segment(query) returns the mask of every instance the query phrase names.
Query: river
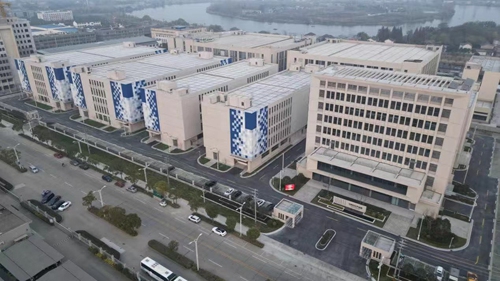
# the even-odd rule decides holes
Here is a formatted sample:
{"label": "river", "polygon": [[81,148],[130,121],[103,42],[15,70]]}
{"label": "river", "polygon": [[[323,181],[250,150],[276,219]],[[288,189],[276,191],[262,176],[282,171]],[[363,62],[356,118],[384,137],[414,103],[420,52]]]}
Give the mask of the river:
{"label": "river", "polygon": [[[195,4],[168,5],[163,7],[145,9],[132,12],[132,15],[140,17],[148,15],[154,19],[161,20],[172,21],[181,18],[190,23],[194,23],[206,25],[219,25],[226,29],[233,27],[237,27],[243,30],[251,32],[267,31],[272,32],[294,34],[304,34],[312,32],[318,35],[329,34],[336,36],[351,36],[363,31],[371,36],[375,35],[381,26],[348,26],[330,25],[332,26],[320,25],[310,26],[302,24],[268,23],[224,17],[216,15],[208,14],[205,10],[211,3],[199,3]],[[500,24],[500,7],[475,6],[465,5],[455,5],[455,15],[447,22],[449,26],[456,26],[471,21],[493,21]],[[418,24],[408,24],[402,25],[404,33],[410,29],[414,29],[421,26],[438,26],[440,19]]]}

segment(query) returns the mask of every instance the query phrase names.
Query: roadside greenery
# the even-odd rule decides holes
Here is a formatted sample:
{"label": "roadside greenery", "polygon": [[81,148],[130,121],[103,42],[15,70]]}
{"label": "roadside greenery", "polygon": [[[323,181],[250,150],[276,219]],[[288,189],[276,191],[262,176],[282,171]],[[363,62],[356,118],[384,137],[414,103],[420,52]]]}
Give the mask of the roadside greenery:
{"label": "roadside greenery", "polygon": [[[295,194],[310,180],[301,173],[296,176],[292,178],[288,176],[283,177],[281,181],[281,188],[280,185],[280,179],[276,177],[272,179],[272,186],[277,190],[284,192],[293,196]],[[284,187],[289,184],[293,184],[295,185],[295,189],[290,191],[286,191]]]}
{"label": "roadside greenery", "polygon": [[97,248],[101,248],[104,251],[111,255],[113,255],[116,259],[120,259],[120,253],[116,250],[110,247],[99,239],[93,235],[84,230],[77,230],[76,233],[80,235],[84,238],[90,241],[93,245],[95,249],[100,250]]}
{"label": "roadside greenery", "polygon": [[87,207],[87,209],[88,209],[94,206],[92,205],[93,201],[98,200],[92,191],[88,191],[90,192],[85,196],[82,199],[83,202],[82,203],[83,206]]}
{"label": "roadside greenery", "polygon": [[0,160],[4,162],[17,170],[22,173],[27,172],[27,168],[24,167],[18,164],[17,161],[16,152],[19,158],[21,157],[21,153],[20,151],[14,151],[14,149],[10,148],[0,149]]}
{"label": "roadside greenery", "polygon": [[413,239],[417,239],[419,230],[421,227],[420,234],[420,241],[430,245],[442,248],[450,248],[450,243],[452,241],[451,248],[457,248],[465,245],[467,240],[463,238],[458,236],[451,232],[451,222],[447,219],[439,218],[425,217],[422,222],[420,218],[416,228],[410,228],[406,236]]}
{"label": "roadside greenery", "polygon": [[113,225],[122,230],[128,234],[132,236],[137,236],[138,232],[137,231],[142,224],[140,217],[136,213],[127,214],[124,208],[113,206],[106,206],[99,208],[92,206],[89,207],[88,210],[99,217],[104,219]]}

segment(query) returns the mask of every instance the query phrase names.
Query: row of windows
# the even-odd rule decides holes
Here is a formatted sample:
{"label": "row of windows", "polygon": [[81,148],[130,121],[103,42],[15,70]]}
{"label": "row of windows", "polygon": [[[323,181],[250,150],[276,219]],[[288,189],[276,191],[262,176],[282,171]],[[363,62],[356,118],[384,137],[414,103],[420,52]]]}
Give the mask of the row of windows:
{"label": "row of windows", "polygon": [[258,74],[254,76],[247,78],[247,83],[251,83],[257,81],[266,77],[269,76],[269,71],[266,71],[266,72]]}
{"label": "row of windows", "polygon": [[202,72],[212,69],[216,68],[220,66],[220,64],[217,64],[209,66],[203,68],[197,69],[197,72]]}

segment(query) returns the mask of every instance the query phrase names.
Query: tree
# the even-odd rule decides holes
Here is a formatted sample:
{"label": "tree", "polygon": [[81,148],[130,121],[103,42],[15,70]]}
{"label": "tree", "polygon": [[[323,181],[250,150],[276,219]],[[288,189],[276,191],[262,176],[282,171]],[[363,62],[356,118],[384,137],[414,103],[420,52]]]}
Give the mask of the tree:
{"label": "tree", "polygon": [[412,264],[408,263],[407,263],[403,265],[402,270],[406,275],[414,275],[415,271],[415,270]]}
{"label": "tree", "polygon": [[419,267],[415,272],[415,274],[419,279],[420,280],[427,280],[427,272],[423,267]]}
{"label": "tree", "polygon": [[446,242],[451,240],[451,237],[453,237],[453,233],[451,231],[451,224],[449,220],[447,219],[438,218],[433,220],[428,220],[427,223],[431,222],[430,223],[431,227],[429,234],[433,240],[440,242]]}
{"label": "tree", "polygon": [[89,191],[89,193],[81,199],[83,200],[82,205],[88,208],[88,209],[92,206],[93,202],[93,201],[98,200],[92,191]]}
{"label": "tree", "polygon": [[229,217],[227,217],[226,221],[226,225],[228,230],[232,231],[234,230],[237,223],[237,222],[236,218],[235,218],[231,216]]}
{"label": "tree", "polygon": [[207,30],[215,32],[221,32],[225,30],[219,25],[209,25],[207,28]]}
{"label": "tree", "polygon": [[120,174],[120,178],[123,179],[123,173],[125,172],[126,166],[124,160],[123,160],[119,158],[114,158],[108,167],[110,168],[111,172],[118,173]]}
{"label": "tree", "polygon": [[[228,30],[233,31],[241,30],[237,27],[233,27]],[[1,119],[0,118],[0,120],[1,120]]]}
{"label": "tree", "polygon": [[169,242],[168,245],[168,249],[173,252],[177,252],[179,244],[177,241],[173,240]]}
{"label": "tree", "polygon": [[33,136],[37,137],[39,141],[44,142],[44,143],[50,141],[48,140],[52,140],[52,134],[50,130],[44,127],[40,126],[37,126],[33,128]]}
{"label": "tree", "polygon": [[179,196],[181,191],[180,188],[171,188],[170,191],[170,197],[173,199],[174,203],[177,203],[177,200]]}
{"label": "tree", "polygon": [[163,181],[159,181],[155,183],[154,187],[156,190],[156,191],[160,193],[161,193],[164,197],[166,193],[168,193],[169,188],[167,182]]}
{"label": "tree", "polygon": [[358,40],[364,41],[368,41],[369,37],[370,38],[367,33],[363,32],[359,32],[356,36]]}
{"label": "tree", "polygon": [[109,209],[106,215],[107,219],[113,224],[118,225],[123,225],[125,220],[126,213],[125,209],[124,209],[120,207],[113,207]]}
{"label": "tree", "polygon": [[248,229],[246,234],[248,238],[255,241],[256,240],[260,237],[260,233],[259,229],[255,228],[252,228]]}
{"label": "tree", "polygon": [[201,198],[197,196],[193,196],[189,201],[190,210],[194,212],[197,212],[199,208],[203,206],[203,203],[202,198]]}
{"label": "tree", "polygon": [[142,221],[138,215],[134,213],[133,213],[125,216],[124,225],[127,229],[136,231],[142,224]]}
{"label": "tree", "polygon": [[263,34],[271,34],[269,33],[271,32],[267,31],[261,30],[263,31],[259,31],[258,33]]}
{"label": "tree", "polygon": [[143,21],[150,21],[153,19],[148,15],[144,15],[142,18]]}
{"label": "tree", "polygon": [[207,206],[206,205],[205,210],[207,214],[212,220],[212,221],[217,217],[219,213],[219,208],[215,205],[211,204]]}

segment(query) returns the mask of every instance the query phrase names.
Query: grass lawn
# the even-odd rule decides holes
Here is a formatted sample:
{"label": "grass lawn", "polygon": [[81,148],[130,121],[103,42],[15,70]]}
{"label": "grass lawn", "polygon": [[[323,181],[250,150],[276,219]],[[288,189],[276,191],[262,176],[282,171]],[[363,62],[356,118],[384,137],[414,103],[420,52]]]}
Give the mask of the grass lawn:
{"label": "grass lawn", "polygon": [[[423,235],[420,236],[420,241],[429,245],[441,248],[448,249],[449,247],[449,242],[438,242],[430,240],[426,237]],[[453,240],[452,247],[450,248],[456,248],[461,247],[465,245],[467,240],[465,238],[459,237],[455,235],[455,237]],[[417,228],[410,228],[406,236],[410,238],[417,240],[418,234],[419,229]]]}
{"label": "grass lawn", "polygon": [[[370,259],[369,268],[371,273],[371,277],[375,279],[376,281],[378,278],[379,270],[378,268],[379,264],[377,261],[371,260]],[[392,281],[395,280],[391,277],[387,276],[388,270],[389,272],[389,267],[385,265],[383,265],[381,269],[380,275],[380,279],[378,280],[385,281]]]}
{"label": "grass lawn", "polygon": [[93,127],[97,128],[101,128],[105,126],[106,126],[106,125],[90,119],[86,119],[82,122]]}
{"label": "grass lawn", "polygon": [[39,102],[34,103],[36,102],[32,100],[29,101],[27,101],[27,103],[32,105],[41,109],[47,110],[51,110],[54,108],[50,106]]}
{"label": "grass lawn", "polygon": [[469,217],[465,215],[459,213],[453,212],[445,209],[441,211],[440,210],[439,215],[443,215],[451,217],[467,222],[469,222]]}
{"label": "grass lawn", "polygon": [[176,148],[170,152],[173,154],[177,154],[187,152],[193,149],[194,148],[190,148],[186,150],[183,150]]}
{"label": "grass lawn", "polygon": [[71,115],[70,118],[72,120],[74,120],[77,119],[82,117],[78,114],[73,114],[75,115]]}
{"label": "grass lawn", "polygon": [[153,146],[153,147],[160,150],[166,150],[170,147],[169,146],[163,143],[159,143]]}
{"label": "grass lawn", "polygon": [[110,126],[103,129],[107,132],[113,132],[117,130],[116,128]]}
{"label": "grass lawn", "polygon": [[227,165],[220,163],[216,163],[211,166],[211,167],[219,170],[220,171],[226,171],[230,169],[231,167]]}
{"label": "grass lawn", "polygon": [[199,161],[200,161],[201,164],[205,164],[209,162],[210,160],[210,159],[203,157],[201,157]]}

